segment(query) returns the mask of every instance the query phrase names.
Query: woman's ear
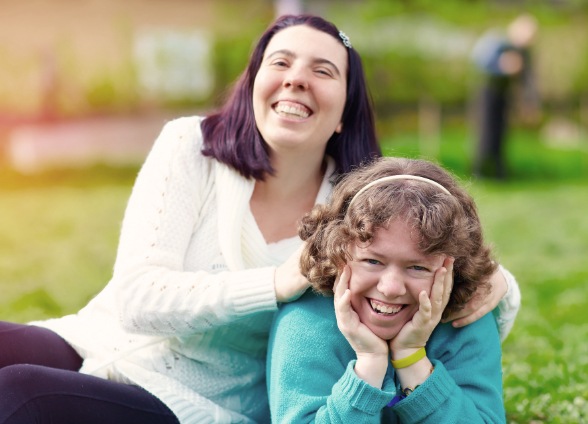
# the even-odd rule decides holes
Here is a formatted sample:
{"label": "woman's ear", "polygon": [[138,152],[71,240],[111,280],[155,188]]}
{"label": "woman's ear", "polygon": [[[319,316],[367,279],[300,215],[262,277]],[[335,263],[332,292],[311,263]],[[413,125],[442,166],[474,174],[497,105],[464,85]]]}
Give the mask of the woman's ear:
{"label": "woman's ear", "polygon": [[335,130],[335,132],[340,134],[342,131],[342,129],[343,125],[341,121],[337,126]]}

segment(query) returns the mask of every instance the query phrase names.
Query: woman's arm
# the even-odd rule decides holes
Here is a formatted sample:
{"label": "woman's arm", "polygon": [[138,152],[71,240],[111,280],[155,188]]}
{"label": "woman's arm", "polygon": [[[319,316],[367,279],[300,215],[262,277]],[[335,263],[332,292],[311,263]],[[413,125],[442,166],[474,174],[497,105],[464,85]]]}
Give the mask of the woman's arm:
{"label": "woman's arm", "polygon": [[507,291],[498,304],[498,306],[495,310],[496,312],[496,319],[499,329],[501,341],[504,341],[510,332],[512,328],[521,305],[521,292],[515,277],[507,270],[503,267],[499,265],[499,271],[506,282],[507,286]]}
{"label": "woman's arm", "polygon": [[[138,176],[126,209],[114,273],[109,289],[115,290],[119,307],[121,324],[129,331],[146,334],[165,335],[177,335],[190,334],[230,322],[248,314],[277,309],[273,282],[275,267],[269,267],[231,272],[213,272],[214,260],[221,256],[211,251],[211,246],[217,246],[216,217],[203,226],[202,221],[215,206],[213,200],[214,181],[213,162],[200,154],[201,138],[198,118],[182,118],[166,125],[154,145]],[[189,257],[207,264],[200,269],[185,266]],[[198,236],[198,244],[191,241],[194,236]]]}
{"label": "woman's arm", "polygon": [[474,322],[482,317],[489,312],[494,310],[496,313],[496,320],[499,327],[500,337],[502,341],[507,337],[514,324],[515,319],[521,304],[521,293],[517,282],[514,276],[507,270],[503,267],[499,266],[495,273],[491,277],[491,291],[486,297],[474,296],[466,306],[466,307],[457,313],[447,318],[444,322],[452,321],[452,325],[457,328],[465,326]]}

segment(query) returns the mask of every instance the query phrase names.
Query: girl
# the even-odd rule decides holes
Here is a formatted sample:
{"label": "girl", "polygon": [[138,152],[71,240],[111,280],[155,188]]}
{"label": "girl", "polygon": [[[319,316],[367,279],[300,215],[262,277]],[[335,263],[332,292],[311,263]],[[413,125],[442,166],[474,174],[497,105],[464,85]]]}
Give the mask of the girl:
{"label": "girl", "polygon": [[268,389],[273,421],[281,423],[371,422],[378,423],[504,422],[500,342],[498,329],[491,313],[467,327],[459,329],[440,323],[441,317],[462,309],[474,293],[488,290],[488,279],[498,268],[483,240],[482,230],[473,200],[446,171],[432,163],[420,160],[384,158],[348,174],[335,189],[328,204],[315,207],[303,220],[299,233],[306,242],[300,267],[318,293],[334,295],[334,299],[307,292],[294,306],[286,305],[278,311],[271,335],[268,363]]}

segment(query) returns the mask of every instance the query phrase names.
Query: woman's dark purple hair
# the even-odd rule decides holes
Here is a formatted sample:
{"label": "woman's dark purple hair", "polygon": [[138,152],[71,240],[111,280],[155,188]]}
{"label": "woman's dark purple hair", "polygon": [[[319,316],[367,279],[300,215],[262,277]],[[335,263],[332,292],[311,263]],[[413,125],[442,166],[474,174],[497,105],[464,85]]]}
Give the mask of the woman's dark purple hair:
{"label": "woman's dark purple hair", "polygon": [[[245,177],[263,180],[266,175],[274,173],[269,159],[268,148],[256,126],[253,109],[253,91],[254,81],[261,64],[265,50],[273,36],[280,31],[291,26],[305,25],[326,33],[343,43],[336,26],[320,17],[308,15],[286,15],[277,19],[262,35],[251,55],[249,64],[237,81],[228,100],[218,112],[209,115],[202,123],[202,131],[204,142],[203,155],[212,157],[236,170]],[[368,92],[360,56],[353,48],[346,48],[348,55],[347,96],[342,118],[343,131],[332,135],[327,144],[326,153],[335,159],[337,174],[345,173],[356,166],[382,155],[376,137],[372,103]]]}

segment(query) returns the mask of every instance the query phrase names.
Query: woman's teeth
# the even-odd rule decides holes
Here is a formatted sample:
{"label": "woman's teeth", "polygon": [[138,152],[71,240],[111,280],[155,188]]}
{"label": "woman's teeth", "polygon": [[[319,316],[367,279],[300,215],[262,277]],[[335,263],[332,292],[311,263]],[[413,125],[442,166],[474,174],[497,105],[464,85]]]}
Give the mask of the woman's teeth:
{"label": "woman's teeth", "polygon": [[309,111],[303,107],[291,104],[278,103],[275,107],[275,111],[279,114],[285,116],[292,116],[300,118],[307,118],[309,115]]}
{"label": "woman's teeth", "polygon": [[373,310],[378,313],[380,314],[389,315],[393,315],[397,313],[402,309],[402,305],[388,305],[377,301],[372,299],[370,299],[370,304]]}

